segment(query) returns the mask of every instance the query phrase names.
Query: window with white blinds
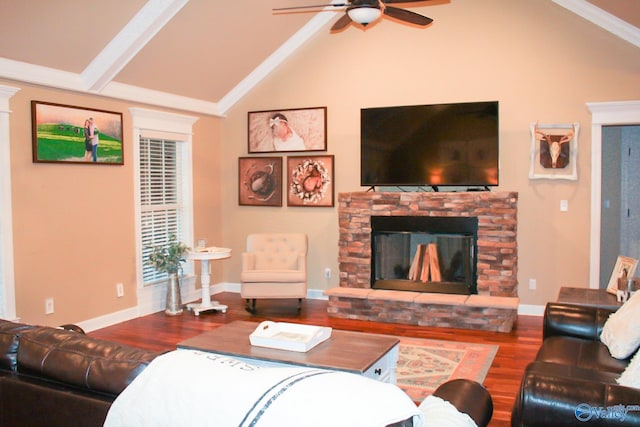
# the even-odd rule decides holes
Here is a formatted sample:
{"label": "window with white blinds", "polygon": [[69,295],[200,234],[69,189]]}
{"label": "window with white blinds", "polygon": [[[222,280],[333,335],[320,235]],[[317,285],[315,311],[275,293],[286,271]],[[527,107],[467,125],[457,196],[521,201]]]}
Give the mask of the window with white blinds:
{"label": "window with white blinds", "polygon": [[151,252],[151,247],[168,244],[170,235],[175,235],[179,241],[183,240],[183,222],[184,216],[182,172],[181,142],[168,140],[140,137],[139,152],[140,213],[143,256],[142,270],[143,284],[147,284],[167,278],[167,274],[158,272],[148,262],[148,257]]}

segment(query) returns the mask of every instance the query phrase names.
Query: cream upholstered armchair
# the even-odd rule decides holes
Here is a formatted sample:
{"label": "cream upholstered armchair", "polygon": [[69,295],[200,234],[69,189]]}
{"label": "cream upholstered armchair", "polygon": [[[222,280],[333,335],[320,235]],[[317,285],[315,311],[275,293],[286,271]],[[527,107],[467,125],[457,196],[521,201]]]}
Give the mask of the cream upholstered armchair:
{"label": "cream upholstered armchair", "polygon": [[246,301],[246,309],[251,313],[255,312],[256,299],[298,298],[298,310],[301,309],[302,298],[306,298],[307,286],[307,270],[306,266],[307,248],[307,235],[302,233],[274,233],[272,234],[250,234],[247,238],[246,252],[242,253],[241,290],[241,295]]}

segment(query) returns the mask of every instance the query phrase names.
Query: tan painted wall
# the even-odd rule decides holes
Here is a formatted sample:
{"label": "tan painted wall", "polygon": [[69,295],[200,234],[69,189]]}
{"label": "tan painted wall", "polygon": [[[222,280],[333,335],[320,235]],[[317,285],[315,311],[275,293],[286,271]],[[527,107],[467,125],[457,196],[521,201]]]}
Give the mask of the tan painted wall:
{"label": "tan painted wall", "polygon": [[[136,306],[135,245],[132,128],[129,107],[140,105],[62,91],[44,89],[14,82],[5,83],[22,89],[10,100],[12,187],[16,297],[16,311],[22,321],[50,325],[83,321]],[[32,163],[30,100],[36,100],[122,112],[124,129],[124,166],[82,165]],[[195,213],[194,234],[211,242],[220,240],[220,187],[216,184],[219,179],[219,145],[220,119],[204,116],[195,123],[193,141],[193,165]],[[55,314],[44,315],[45,298],[54,297]],[[117,299],[115,285],[118,281],[124,284],[126,296]],[[221,272],[214,270],[213,283],[220,281]]]}
{"label": "tan painted wall", "polygon": [[[457,0],[420,9],[436,19],[429,29],[416,29],[386,20],[364,31],[354,28],[332,35],[324,31],[303,47],[228,114],[223,127],[223,158],[231,160],[222,166],[223,180],[230,183],[223,191],[224,242],[237,252],[242,250],[246,233],[258,231],[302,231],[309,234],[311,247],[309,257],[310,288],[321,289],[337,286],[338,221],[336,208],[293,208],[239,207],[237,203],[237,157],[247,155],[246,111],[319,106],[328,106],[328,153],[336,155],[335,176],[336,193],[364,190],[359,184],[359,110],[364,107],[489,100],[500,100],[500,190],[519,192],[519,293],[522,303],[539,305],[556,298],[559,287],[568,284],[587,287],[589,278],[590,128],[591,118],[585,103],[640,99],[640,50],[551,2],[535,0]],[[528,180],[530,139],[529,122],[566,123],[576,121],[581,124],[577,181]],[[240,257],[233,257],[225,271],[225,281],[239,282]],[[323,279],[324,266],[332,267],[334,274],[330,281]],[[569,212],[558,211],[561,198],[569,201]],[[528,278],[537,278],[537,291],[528,290]]]}
{"label": "tan painted wall", "polygon": [[[331,36],[327,30],[314,38],[230,111],[225,120],[202,116],[195,126],[194,144],[195,236],[207,238],[209,243],[233,248],[234,255],[213,272],[212,283],[239,282],[240,256],[247,233],[259,231],[305,231],[312,243],[309,255],[310,288],[325,289],[337,285],[337,208],[263,208],[238,206],[237,158],[247,155],[246,111],[317,106],[328,106],[328,152],[336,156],[335,180],[337,193],[362,190],[359,184],[359,109],[365,107],[499,99],[501,111],[501,186],[496,190],[519,191],[519,293],[524,304],[542,304],[555,298],[559,287],[566,284],[587,286],[589,257],[590,115],[584,103],[640,99],[640,50],[549,1],[458,0],[421,9],[437,20],[429,29],[416,29],[386,20],[366,31],[353,28]],[[17,313],[24,321],[51,325],[87,320],[135,306],[135,274],[132,160],[130,103],[56,90],[48,90],[8,81],[21,89],[10,101],[12,183]],[[31,160],[31,125],[29,101],[33,99],[124,112],[125,166],[101,166],[33,164]],[[578,181],[530,181],[528,177],[530,140],[528,128],[531,121],[550,123],[578,121],[582,126],[579,140]],[[55,297],[56,314],[44,316],[44,299]],[[125,283],[125,298],[115,297],[115,282]],[[530,277],[538,279],[538,291],[529,291],[525,285]],[[559,212],[560,199],[569,200],[569,213]],[[333,278],[327,281],[322,274],[325,265],[333,270]]]}

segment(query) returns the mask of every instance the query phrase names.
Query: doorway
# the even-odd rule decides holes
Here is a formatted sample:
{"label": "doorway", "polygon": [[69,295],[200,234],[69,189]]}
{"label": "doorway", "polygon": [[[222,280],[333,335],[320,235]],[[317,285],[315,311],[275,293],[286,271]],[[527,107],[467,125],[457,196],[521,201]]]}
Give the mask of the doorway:
{"label": "doorway", "polygon": [[601,219],[600,232],[601,236],[607,236],[601,238],[600,261],[600,288],[606,288],[611,273],[619,255],[640,259],[640,201],[637,196],[640,183],[640,126],[636,125],[602,126]]}
{"label": "doorway", "polygon": [[[614,197],[609,193],[603,198],[603,180],[609,179],[612,172],[609,166],[603,169],[603,162],[608,161],[604,157],[615,156],[614,146],[617,139],[609,140],[609,133],[622,132],[623,128],[635,135],[640,124],[640,101],[621,101],[623,102],[590,103],[586,104],[592,115],[591,134],[591,203],[590,262],[589,287],[595,289],[606,287],[613,266],[601,264],[601,258],[603,243],[600,237],[613,232],[609,228],[603,229],[603,211],[606,216],[605,223],[610,219],[611,211],[605,211],[604,206],[608,199],[610,210],[613,202],[619,202],[622,207],[622,196]],[[607,264],[609,262],[616,244],[610,244],[611,239],[607,238]],[[620,207],[620,227],[634,227],[632,220],[623,225],[622,214],[625,208]],[[622,192],[622,176],[624,168],[620,156],[619,177],[620,192]],[[615,258],[621,253],[621,238],[617,245]],[[626,168],[628,173],[634,167],[630,158],[630,167]],[[636,244],[632,236],[629,240],[631,247]],[[633,189],[639,186],[638,181],[636,177]],[[619,229],[614,236],[620,236],[621,232]],[[625,190],[626,193],[634,194],[632,190]],[[603,145],[613,145],[603,150]],[[629,203],[633,197],[628,197]],[[604,175],[603,170],[608,171]],[[601,277],[607,278],[602,281]]]}

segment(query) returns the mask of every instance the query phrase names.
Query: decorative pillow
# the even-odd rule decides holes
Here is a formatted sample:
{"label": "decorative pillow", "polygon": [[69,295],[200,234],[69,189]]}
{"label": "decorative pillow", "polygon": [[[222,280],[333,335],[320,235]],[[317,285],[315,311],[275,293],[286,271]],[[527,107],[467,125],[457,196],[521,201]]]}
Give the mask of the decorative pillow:
{"label": "decorative pillow", "polygon": [[640,317],[640,292],[636,292],[625,304],[608,318],[604,325],[600,338],[602,343],[607,346],[612,356],[618,359],[625,359],[634,353],[640,346],[640,329],[637,325],[637,321]]}
{"label": "decorative pillow", "polygon": [[628,366],[622,374],[617,380],[619,384],[624,386],[636,388],[640,388],[640,351],[638,351],[633,358]]}

